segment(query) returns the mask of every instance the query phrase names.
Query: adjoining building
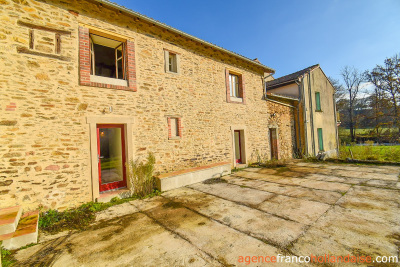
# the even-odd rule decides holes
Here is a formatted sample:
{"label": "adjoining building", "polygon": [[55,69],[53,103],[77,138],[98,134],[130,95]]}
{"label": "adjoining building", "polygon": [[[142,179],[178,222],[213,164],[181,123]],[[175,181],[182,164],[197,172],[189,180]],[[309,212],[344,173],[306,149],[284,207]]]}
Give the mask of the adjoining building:
{"label": "adjoining building", "polygon": [[[185,33],[108,1],[94,0],[75,1],[71,0],[25,1],[4,0],[0,3],[2,7],[2,22],[0,28],[0,57],[2,61],[0,75],[1,106],[0,121],[0,208],[21,204],[25,209],[50,208],[64,209],[89,201],[104,200],[122,192],[131,186],[127,183],[126,163],[131,160],[144,159],[150,151],[156,156],[156,170],[165,181],[165,188],[172,188],[230,172],[231,168],[245,166],[260,159],[293,157],[295,141],[295,114],[292,107],[264,100],[265,81],[272,80],[273,69],[260,63]],[[317,125],[320,120],[313,107],[313,126],[306,129],[307,151],[314,151],[309,146],[318,134],[316,129],[313,137],[308,134],[311,129],[323,128],[325,150],[335,146],[328,137],[330,129]],[[320,91],[322,112],[333,112],[333,103],[325,103],[324,92]],[[308,84],[303,84],[303,91],[308,89]],[[312,76],[316,78],[319,72],[315,71]]]}
{"label": "adjoining building", "polygon": [[295,148],[297,156],[316,156],[320,155],[328,157],[336,157],[338,152],[338,145],[339,147],[337,124],[335,94],[335,89],[319,65],[317,64],[294,73],[266,82],[266,99],[271,102],[283,104],[292,107],[295,113],[296,127],[295,136]]}

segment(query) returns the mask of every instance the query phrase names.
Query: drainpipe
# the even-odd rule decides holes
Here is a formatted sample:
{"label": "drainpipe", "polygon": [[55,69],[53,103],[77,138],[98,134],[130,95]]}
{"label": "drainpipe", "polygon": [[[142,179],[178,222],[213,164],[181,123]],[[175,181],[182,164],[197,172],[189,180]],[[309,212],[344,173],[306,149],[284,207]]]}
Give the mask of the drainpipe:
{"label": "drainpipe", "polygon": [[300,104],[302,104],[302,99],[301,84],[302,82],[300,77],[299,79],[295,81],[298,87],[299,96],[298,97],[298,104],[296,108],[297,114],[297,119],[298,135],[296,132],[296,136],[298,139],[298,146],[297,150],[301,153],[302,149],[301,132],[300,114]]}
{"label": "drainpipe", "polygon": [[302,89],[301,88],[302,96],[303,114],[304,131],[305,143],[304,142],[305,150],[305,155],[308,156],[308,139],[307,122],[307,110],[305,100],[305,87],[304,83],[305,79],[304,75],[302,78],[302,85],[301,83]]}
{"label": "drainpipe", "polygon": [[336,136],[336,143],[337,143],[336,147],[337,151],[336,154],[337,152],[337,158],[339,155],[339,139],[338,134],[337,117],[336,105],[335,92],[333,95],[333,99],[334,115],[335,126]]}
{"label": "drainpipe", "polygon": [[264,99],[267,99],[267,92],[266,83],[266,79],[274,74],[275,73],[270,73],[269,75],[265,76],[262,78],[263,86],[264,95]]}
{"label": "drainpipe", "polygon": [[314,125],[313,118],[313,105],[312,100],[311,83],[311,70],[309,70],[308,74],[308,78],[309,84],[308,82],[309,97],[310,115],[310,126],[312,143],[312,147],[313,155],[316,156],[315,145]]}

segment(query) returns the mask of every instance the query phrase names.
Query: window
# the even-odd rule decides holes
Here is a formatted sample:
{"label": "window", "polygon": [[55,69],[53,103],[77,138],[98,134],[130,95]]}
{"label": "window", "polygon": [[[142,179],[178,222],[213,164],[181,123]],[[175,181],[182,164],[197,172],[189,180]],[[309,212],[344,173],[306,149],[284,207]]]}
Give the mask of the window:
{"label": "window", "polygon": [[165,71],[168,73],[179,73],[179,54],[168,50],[164,50],[165,56]]}
{"label": "window", "polygon": [[176,74],[177,70],[177,55],[175,54],[169,53],[169,71],[171,72],[175,72]]}
{"label": "window", "polygon": [[240,103],[245,104],[245,94],[244,83],[244,79],[243,75],[236,73],[234,73],[226,69],[226,86],[227,102],[230,103]]}
{"label": "window", "polygon": [[320,95],[320,94],[319,92],[315,92],[315,97],[316,107],[316,111],[321,111]]}
{"label": "window", "polygon": [[79,81],[80,85],[132,91],[137,91],[136,76],[135,51],[135,45],[133,41],[102,29],[92,28],[88,28],[83,26],[79,26]]}
{"label": "window", "polygon": [[118,79],[125,79],[126,74],[125,69],[125,42],[123,42],[93,34],[90,34],[90,59],[91,67],[90,71],[91,75],[99,76]]}
{"label": "window", "polygon": [[169,119],[168,117],[168,135],[169,139],[178,139],[182,137],[182,131],[181,122],[181,118],[174,117],[170,117]]}
{"label": "window", "polygon": [[232,97],[241,98],[239,90],[239,79],[238,75],[230,74],[229,73],[229,78],[230,96]]}
{"label": "window", "polygon": [[322,128],[317,128],[318,137],[319,151],[324,151],[323,139],[323,135]]}

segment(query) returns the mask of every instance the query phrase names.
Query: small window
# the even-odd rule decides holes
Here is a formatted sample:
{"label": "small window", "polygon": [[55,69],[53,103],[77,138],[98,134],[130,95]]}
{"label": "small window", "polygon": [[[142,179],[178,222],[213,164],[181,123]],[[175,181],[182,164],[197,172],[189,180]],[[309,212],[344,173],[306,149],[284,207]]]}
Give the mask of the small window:
{"label": "small window", "polygon": [[226,90],[227,102],[230,103],[234,103],[245,104],[245,92],[244,79],[243,75],[238,73],[232,72],[226,68],[225,72],[226,82]]}
{"label": "small window", "polygon": [[172,118],[168,118],[168,129],[169,139],[176,139],[180,138],[182,134],[181,129],[181,119],[179,118],[170,117]]}
{"label": "small window", "polygon": [[320,95],[320,94],[319,92],[315,92],[315,97],[316,107],[316,111],[321,111]]}
{"label": "small window", "polygon": [[177,70],[177,55],[175,54],[169,53],[169,71],[171,72],[175,72],[176,74]]}
{"label": "small window", "polygon": [[322,128],[317,128],[318,137],[319,151],[324,151],[323,136]]}
{"label": "small window", "polygon": [[229,74],[229,79],[230,95],[231,97],[242,98],[241,94],[240,96],[239,83],[239,75]]}
{"label": "small window", "polygon": [[90,34],[90,49],[91,75],[106,77],[110,78],[121,79],[125,80],[126,73],[125,72],[125,42],[115,40],[105,37],[93,34]]}
{"label": "small window", "polygon": [[165,50],[165,68],[166,72],[175,73],[179,73],[179,55],[180,54]]}

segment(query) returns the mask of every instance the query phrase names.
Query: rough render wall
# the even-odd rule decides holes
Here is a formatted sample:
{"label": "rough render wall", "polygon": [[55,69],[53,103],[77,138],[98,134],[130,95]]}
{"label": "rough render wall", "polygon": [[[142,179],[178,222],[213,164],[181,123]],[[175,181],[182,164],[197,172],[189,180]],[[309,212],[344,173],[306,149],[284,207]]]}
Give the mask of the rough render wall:
{"label": "rough render wall", "polygon": [[[323,128],[323,138],[325,151],[333,150],[337,148],[336,129],[336,119],[334,113],[333,96],[334,90],[333,88],[321,70],[318,68],[311,72],[311,90],[312,112],[312,116],[314,125],[313,129],[314,135],[315,152],[318,153],[318,137],[317,128]],[[311,115],[309,97],[309,78],[308,74],[304,80],[305,99],[306,107],[307,131],[308,153],[313,155],[312,142]],[[322,112],[316,112],[315,96],[315,92],[320,92],[321,106]]]}
{"label": "rough render wall", "polygon": [[[47,4],[43,2],[0,0],[0,56],[2,63],[0,67],[1,112],[0,121],[0,207],[20,204],[29,210],[41,205],[47,208],[58,208],[62,209],[92,200],[89,127],[85,120],[89,116],[132,116],[135,121],[133,135],[125,137],[133,139],[135,157],[143,157],[149,152],[154,152],[157,159],[156,167],[159,172],[176,170],[223,161],[231,161],[233,155],[230,125],[243,125],[247,126],[248,149],[247,154],[252,161],[256,152],[269,154],[268,126],[272,123],[279,126],[280,149],[282,157],[292,157],[293,119],[289,108],[268,103],[262,99],[263,85],[260,71],[225,55],[147,24],[83,1],[66,1]],[[137,92],[92,87],[79,85],[78,50],[78,27],[81,22],[124,35],[135,43],[136,54]],[[17,46],[29,47],[29,28],[17,25],[18,20],[29,21],[33,23],[70,31],[72,36],[62,36],[61,55],[71,59],[68,61],[18,53]],[[245,75],[247,105],[226,103],[224,72],[226,67]],[[180,53],[181,75],[164,73],[164,48]],[[182,117],[183,135],[181,140],[168,140],[167,118],[170,115]],[[39,31],[35,36],[38,46],[36,50],[48,53],[54,51],[54,34]],[[103,115],[102,110],[113,106],[113,113]],[[271,113],[278,113],[277,117],[271,118]],[[113,21],[113,26],[106,21]]]}
{"label": "rough render wall", "polygon": [[329,151],[337,149],[337,138],[336,131],[337,125],[334,110],[335,108],[333,99],[334,89],[327,79],[319,67],[313,73],[312,79],[313,83],[312,89],[315,102],[315,92],[320,92],[321,108],[322,112],[314,112],[314,124],[316,140],[316,144],[318,144],[318,139],[317,128],[323,128],[323,135],[324,147],[325,151]]}

